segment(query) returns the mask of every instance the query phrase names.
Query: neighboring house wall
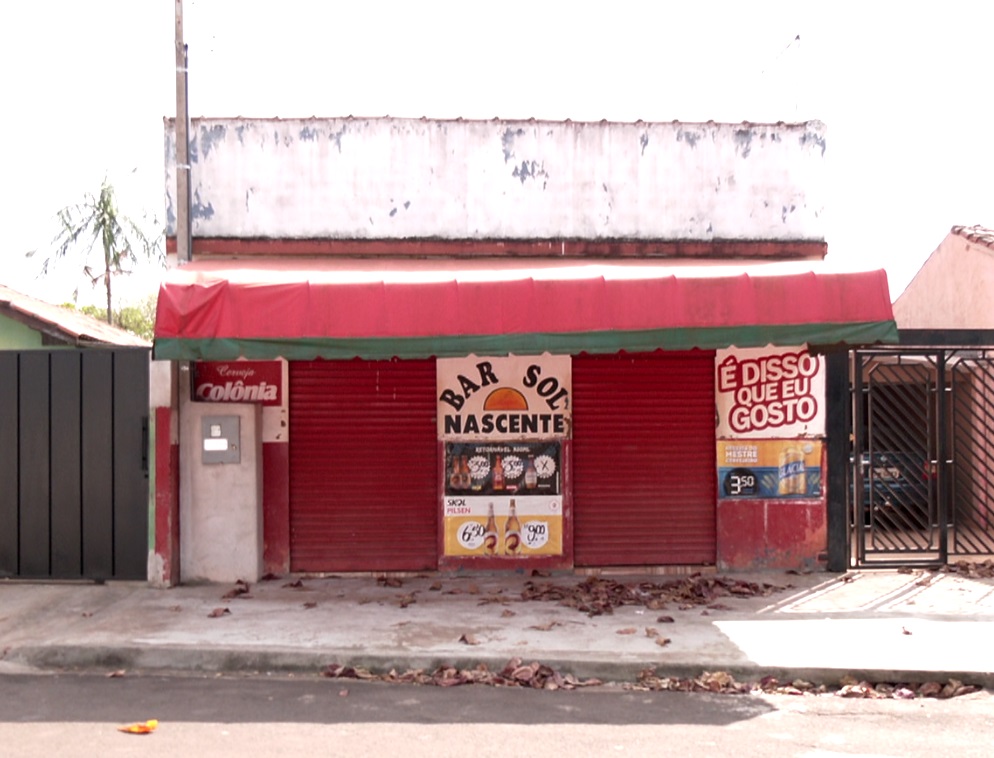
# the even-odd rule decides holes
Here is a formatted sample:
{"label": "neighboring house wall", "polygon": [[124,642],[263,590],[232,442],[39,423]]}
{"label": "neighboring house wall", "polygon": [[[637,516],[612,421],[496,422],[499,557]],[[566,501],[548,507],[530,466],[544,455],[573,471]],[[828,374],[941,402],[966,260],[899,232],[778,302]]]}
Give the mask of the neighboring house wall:
{"label": "neighboring house wall", "polygon": [[0,349],[7,350],[38,349],[51,347],[43,345],[41,333],[27,326],[12,319],[0,316]]}
{"label": "neighboring house wall", "polygon": [[57,305],[31,297],[0,284],[0,349],[64,348],[95,347],[113,345],[123,347],[151,347],[149,342],[127,331],[68,307]]}
{"label": "neighboring house wall", "polygon": [[896,300],[893,307],[898,329],[994,329],[994,235],[988,231],[978,228],[955,227],[931,255],[902,294]]}
{"label": "neighboring house wall", "polygon": [[[196,238],[339,239],[428,239],[745,240],[818,241],[825,240],[826,128],[819,122],[788,124],[587,123],[527,121],[453,121],[348,118],[342,119],[195,119],[191,126],[192,234]],[[176,151],[174,121],[166,121],[167,236],[175,236]]]}

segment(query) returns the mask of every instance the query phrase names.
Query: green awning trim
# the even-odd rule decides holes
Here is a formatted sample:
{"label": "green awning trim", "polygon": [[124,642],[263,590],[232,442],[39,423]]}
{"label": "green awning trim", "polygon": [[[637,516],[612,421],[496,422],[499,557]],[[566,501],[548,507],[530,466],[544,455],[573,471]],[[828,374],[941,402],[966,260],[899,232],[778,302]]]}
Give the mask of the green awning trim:
{"label": "green awning trim", "polygon": [[495,335],[445,335],[433,337],[379,338],[284,338],[280,339],[222,338],[191,339],[156,338],[152,356],[158,360],[203,360],[266,359],[311,360],[316,358],[381,360],[391,358],[416,359],[432,357],[457,357],[471,354],[488,355],[557,353],[561,354],[635,352],[662,350],[717,349],[735,346],[740,347],[848,344],[852,345],[897,344],[899,339],[895,321],[874,322],[741,326],[571,333],[530,333]]}

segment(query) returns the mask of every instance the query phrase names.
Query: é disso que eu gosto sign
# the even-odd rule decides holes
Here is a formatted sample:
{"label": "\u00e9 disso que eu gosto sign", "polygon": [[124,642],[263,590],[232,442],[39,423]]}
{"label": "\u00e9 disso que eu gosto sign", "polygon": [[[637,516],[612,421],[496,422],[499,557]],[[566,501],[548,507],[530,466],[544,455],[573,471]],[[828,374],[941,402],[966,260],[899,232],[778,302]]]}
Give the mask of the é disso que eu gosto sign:
{"label": "\u00e9 disso que eu gosto sign", "polygon": [[825,375],[823,358],[810,354],[805,347],[718,350],[716,357],[716,402],[718,414],[717,438],[753,438],[764,437],[783,438],[823,436],[825,428]]}

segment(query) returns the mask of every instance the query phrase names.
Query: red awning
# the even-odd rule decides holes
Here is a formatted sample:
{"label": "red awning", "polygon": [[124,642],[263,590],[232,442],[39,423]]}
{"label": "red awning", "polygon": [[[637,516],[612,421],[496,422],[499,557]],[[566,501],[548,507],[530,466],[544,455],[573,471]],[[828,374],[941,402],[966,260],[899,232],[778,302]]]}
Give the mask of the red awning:
{"label": "red awning", "polygon": [[160,289],[155,334],[155,357],[169,359],[230,359],[236,357],[420,357],[477,353],[591,352],[766,345],[897,342],[885,271],[835,273],[811,270],[821,263],[691,266],[644,262],[524,261],[506,258],[497,260],[402,260],[306,259],[197,261],[170,271]]}

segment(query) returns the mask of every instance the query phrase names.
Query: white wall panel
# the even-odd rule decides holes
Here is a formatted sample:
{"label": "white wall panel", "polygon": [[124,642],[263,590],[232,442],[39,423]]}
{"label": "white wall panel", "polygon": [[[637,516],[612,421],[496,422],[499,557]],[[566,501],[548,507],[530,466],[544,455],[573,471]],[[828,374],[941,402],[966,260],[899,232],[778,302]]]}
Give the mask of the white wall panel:
{"label": "white wall panel", "polygon": [[[235,119],[195,119],[191,125],[192,204],[193,233],[196,237],[378,239],[429,238],[455,239],[824,240],[826,128],[819,122],[792,124],[585,123],[525,121],[448,121],[405,119]],[[176,154],[174,123],[166,121],[166,195],[169,235],[175,234]]]}

